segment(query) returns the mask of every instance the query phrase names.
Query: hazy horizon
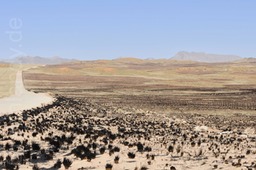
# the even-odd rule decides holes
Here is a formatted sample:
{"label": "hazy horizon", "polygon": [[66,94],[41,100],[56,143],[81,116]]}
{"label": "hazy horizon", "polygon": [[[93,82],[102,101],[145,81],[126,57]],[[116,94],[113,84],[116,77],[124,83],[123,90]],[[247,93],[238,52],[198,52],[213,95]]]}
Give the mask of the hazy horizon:
{"label": "hazy horizon", "polygon": [[203,52],[212,54],[235,55],[242,57],[255,57],[256,51],[255,47],[256,13],[254,9],[256,2],[252,0],[246,1],[237,0],[231,1],[223,1],[219,0],[213,1],[198,0],[194,1],[181,0],[177,1],[121,1],[112,0],[108,1],[103,1],[99,0],[93,1],[62,1],[58,0],[52,1],[8,1],[3,2],[0,8],[0,40],[0,51],[1,49],[0,59],[9,59],[19,56],[17,55],[48,57],[57,56],[65,58],[85,60],[112,59],[123,57],[132,57],[145,59],[152,58],[156,59],[161,58],[172,58],[178,51],[199,52]]}
{"label": "hazy horizon", "polygon": [[[242,57],[237,55],[231,54],[217,54],[201,52],[189,51],[180,51],[176,53],[175,54],[175,55],[170,57],[154,58],[155,57],[149,58],[145,58],[129,56],[123,56],[112,58],[97,58],[93,59],[79,58],[70,58],[59,56],[40,56],[38,55],[34,56],[28,55],[18,56],[11,58],[0,58],[0,62],[2,61],[4,62],[13,61],[19,58],[27,58],[25,57],[34,58],[38,58],[36,57],[47,59],[53,59],[57,58],[62,59],[86,61],[101,60],[112,60],[126,58],[131,58],[142,59],[149,60],[166,59],[172,59],[176,60],[175,57],[181,53],[186,53],[191,55],[191,57],[195,55],[195,54],[202,55],[206,55],[206,57],[214,56],[215,55],[220,57],[221,56],[230,56],[228,57],[234,56],[242,58],[240,59],[247,58],[256,58],[254,57]],[[201,57],[203,56],[199,56],[197,57]],[[190,61],[194,61],[196,60],[192,60]]]}

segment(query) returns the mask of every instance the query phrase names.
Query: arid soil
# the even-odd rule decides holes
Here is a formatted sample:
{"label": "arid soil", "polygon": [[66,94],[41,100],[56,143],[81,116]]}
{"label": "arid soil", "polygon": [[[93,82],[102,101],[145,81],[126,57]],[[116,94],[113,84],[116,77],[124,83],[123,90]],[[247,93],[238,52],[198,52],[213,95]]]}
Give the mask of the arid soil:
{"label": "arid soil", "polygon": [[223,110],[256,111],[256,89],[256,62],[222,63],[207,63],[181,62],[169,60],[150,60],[128,59],[121,59],[109,61],[94,61],[43,67],[29,70],[24,73],[24,82],[27,89],[38,92],[50,92],[54,94],[60,94],[65,96],[90,98],[96,102],[113,104],[123,106],[134,107],[163,112],[171,110],[182,111],[193,110],[197,111],[202,110],[206,111]]}
{"label": "arid soil", "polygon": [[111,61],[97,61],[39,67],[25,71],[23,75],[24,84],[27,90],[36,92],[51,93],[56,99],[54,103],[43,107],[12,114],[0,117],[0,123],[2,130],[0,134],[0,169],[65,169],[75,170],[79,169],[116,170],[143,170],[147,169],[158,170],[206,170],[219,169],[228,170],[233,169],[256,170],[256,113],[255,94],[256,76],[255,63],[221,63],[217,65],[204,63],[164,61],[146,61],[130,59]]}
{"label": "arid soil", "polygon": [[14,169],[18,166],[21,169],[104,169],[111,169],[115,170],[126,169],[228,169],[256,169],[256,154],[255,115],[230,115],[226,116],[222,115],[190,114],[175,114],[133,113],[132,110],[126,110],[114,107],[99,105],[88,100],[82,99],[68,98],[57,96],[57,100],[53,104],[40,108],[25,111],[20,114],[14,114],[0,117],[0,122],[2,129],[0,136],[1,142],[1,169]]}

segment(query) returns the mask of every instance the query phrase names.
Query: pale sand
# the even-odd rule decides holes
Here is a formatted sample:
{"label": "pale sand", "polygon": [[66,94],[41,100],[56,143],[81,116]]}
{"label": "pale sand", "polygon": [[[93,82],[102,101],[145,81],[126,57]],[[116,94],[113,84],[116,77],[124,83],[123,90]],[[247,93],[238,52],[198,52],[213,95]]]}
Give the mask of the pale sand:
{"label": "pale sand", "polygon": [[31,109],[33,108],[40,107],[40,106],[52,103],[54,100],[55,99],[48,94],[30,92],[25,89],[23,84],[22,75],[22,71],[18,71],[16,76],[15,93],[13,96],[7,97],[0,99],[0,115],[5,114],[17,112],[21,112],[23,110]]}

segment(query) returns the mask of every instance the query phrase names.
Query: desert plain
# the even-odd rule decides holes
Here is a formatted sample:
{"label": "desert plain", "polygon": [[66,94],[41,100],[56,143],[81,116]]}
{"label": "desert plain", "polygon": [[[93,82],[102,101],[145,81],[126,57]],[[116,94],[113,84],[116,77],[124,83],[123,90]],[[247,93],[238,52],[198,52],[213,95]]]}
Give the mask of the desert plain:
{"label": "desert plain", "polygon": [[22,75],[22,82],[27,93],[50,95],[54,99],[50,102],[29,109],[6,113],[0,111],[0,123],[1,127],[0,138],[0,169],[56,169],[87,170],[91,169],[102,170],[143,170],[147,169],[158,170],[171,170],[200,169],[204,170],[219,169],[228,170],[235,169],[256,170],[256,59],[243,59],[233,62],[209,63],[163,59],[153,60],[145,60],[133,58],[121,58],[113,60],[77,61],[55,65],[48,65],[26,66],[26,68],[11,69],[9,64],[0,64],[1,82],[0,97],[4,98],[15,94],[15,87],[16,75],[19,70]]}

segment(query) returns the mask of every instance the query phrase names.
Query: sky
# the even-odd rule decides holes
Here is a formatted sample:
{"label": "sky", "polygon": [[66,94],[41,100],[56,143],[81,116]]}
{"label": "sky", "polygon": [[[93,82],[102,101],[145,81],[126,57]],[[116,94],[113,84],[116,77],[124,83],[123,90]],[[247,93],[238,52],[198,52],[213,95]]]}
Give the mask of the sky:
{"label": "sky", "polygon": [[0,10],[0,59],[8,59],[20,56],[36,56],[49,57],[56,56],[68,58],[88,60],[101,59],[111,59],[121,57],[154,58],[170,58],[180,51],[213,53],[216,54],[231,54],[238,55],[242,57],[256,57],[256,0],[74,0],[70,1],[66,0],[9,0],[7,1],[1,1]]}

